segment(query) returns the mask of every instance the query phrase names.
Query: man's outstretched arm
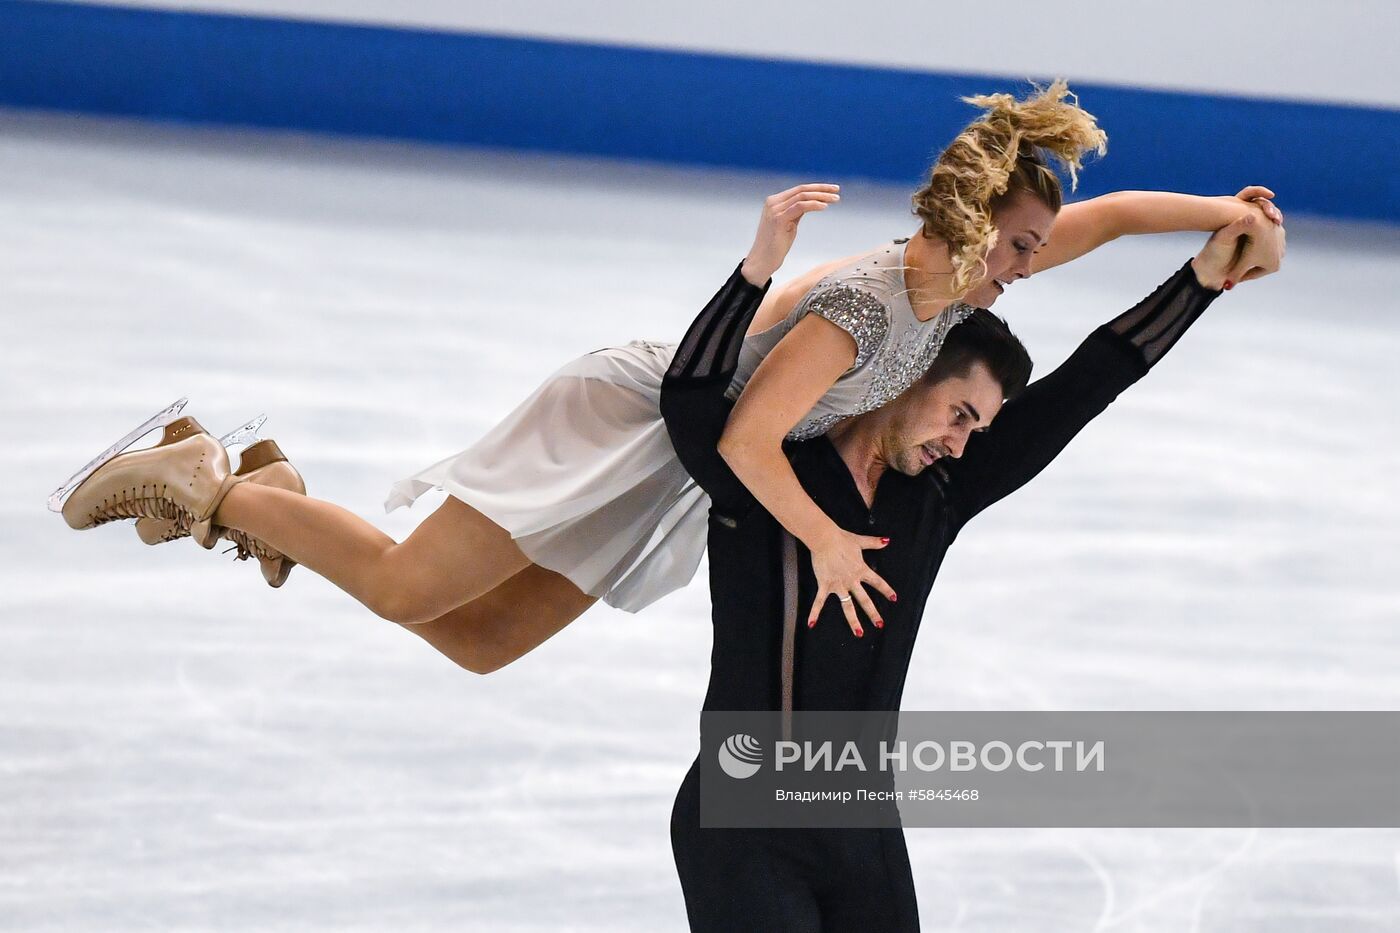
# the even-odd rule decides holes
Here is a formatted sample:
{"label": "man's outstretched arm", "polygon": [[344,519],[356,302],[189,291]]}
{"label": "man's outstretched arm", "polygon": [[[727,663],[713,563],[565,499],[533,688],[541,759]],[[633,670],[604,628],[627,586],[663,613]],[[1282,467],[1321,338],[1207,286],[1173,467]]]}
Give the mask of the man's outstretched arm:
{"label": "man's outstretched arm", "polygon": [[740,351],[747,329],[771,281],[760,288],[744,277],[742,262],[688,329],[662,382],[660,406],[671,440],[681,463],[711,498],[714,513],[735,522],[752,508],[756,502],[717,451],[718,444],[733,405],[725,394],[735,374]]}
{"label": "man's outstretched arm", "polygon": [[799,185],[765,199],[755,240],[743,262],[696,319],[682,341],[662,384],[661,410],[678,458],[709,496],[721,520],[734,521],[753,507],[756,501],[716,451],[733,404],[724,397],[737,369],[739,354],[747,329],[771,281],[793,244],[801,218],[839,201],[837,185],[817,183]]}
{"label": "man's outstretched arm", "polygon": [[1078,432],[1159,361],[1221,293],[1212,275],[1204,285],[1192,261],[1187,263],[1143,301],[1092,332],[1068,360],[1050,374],[1032,383],[1020,396],[1008,402],[986,433],[974,435],[960,459],[944,464],[950,502],[960,524],[1028,482],[1050,463]]}

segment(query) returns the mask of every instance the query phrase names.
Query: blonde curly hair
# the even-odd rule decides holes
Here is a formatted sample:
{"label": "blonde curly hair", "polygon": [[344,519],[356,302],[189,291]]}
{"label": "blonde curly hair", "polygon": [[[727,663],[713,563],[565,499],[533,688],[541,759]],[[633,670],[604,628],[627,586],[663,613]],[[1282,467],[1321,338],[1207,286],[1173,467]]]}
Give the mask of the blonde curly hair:
{"label": "blonde curly hair", "polygon": [[1095,117],[1081,108],[1064,79],[1057,79],[1046,89],[1033,84],[1034,94],[1019,100],[1007,93],[966,97],[962,100],[987,112],[962,130],[932,165],[928,181],[912,195],[913,211],[922,221],[922,235],[947,241],[953,269],[953,297],[963,297],[986,273],[986,255],[998,240],[992,214],[1016,193],[1029,192],[1056,213],[1062,206],[1062,185],[1045,157],[1055,157],[1067,170],[1073,191],[1084,155],[1091,151],[1101,155],[1107,151],[1107,134],[1097,126]]}

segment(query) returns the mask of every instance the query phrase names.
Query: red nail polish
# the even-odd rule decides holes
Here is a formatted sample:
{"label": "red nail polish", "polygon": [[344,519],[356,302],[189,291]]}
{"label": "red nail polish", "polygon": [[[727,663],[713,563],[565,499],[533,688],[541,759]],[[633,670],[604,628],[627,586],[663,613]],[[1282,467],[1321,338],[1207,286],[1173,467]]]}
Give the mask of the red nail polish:
{"label": "red nail polish", "polygon": [[863,637],[863,629],[858,627],[853,631],[857,638]]}
{"label": "red nail polish", "polygon": [[882,537],[881,540],[882,544],[888,545],[889,541],[891,540],[887,537]]}
{"label": "red nail polish", "polygon": [[874,620],[874,624],[878,629],[882,629],[884,626],[884,621],[880,619]]}
{"label": "red nail polish", "polygon": [[808,624],[809,629],[814,627],[816,623],[816,619],[809,619]]}
{"label": "red nail polish", "polygon": [[892,594],[890,597],[890,601],[893,602],[897,602],[898,599],[897,594]]}

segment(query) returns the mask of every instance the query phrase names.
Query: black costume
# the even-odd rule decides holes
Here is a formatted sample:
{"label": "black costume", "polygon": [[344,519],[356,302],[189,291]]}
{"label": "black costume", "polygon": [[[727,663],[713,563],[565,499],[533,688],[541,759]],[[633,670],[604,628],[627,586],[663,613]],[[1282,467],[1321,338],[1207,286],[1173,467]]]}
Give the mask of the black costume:
{"label": "black costume", "polygon": [[[798,605],[809,606],[817,591],[809,554],[753,498],[716,452],[732,404],[725,396],[746,329],[766,289],[751,286],[737,270],[691,325],[663,382],[661,409],[680,460],[712,499],[708,545],[714,636],[706,710],[897,710],[926,600],[946,550],[966,521],[1035,477],[1092,418],[1153,366],[1220,292],[1201,287],[1189,262],[1140,304],[1092,332],[1067,361],[1005,405],[990,430],[970,437],[961,459],[945,459],[913,477],[887,469],[868,509],[845,463],[826,436],[785,448],[797,477],[818,506],[843,529],[891,538],[888,548],[866,552],[867,561],[901,597],[895,604],[872,592],[886,626],[855,637],[835,599],[827,601],[815,628],[795,625]],[[919,927],[912,879],[901,829],[702,829],[699,825],[698,759],[680,787],[672,814],[673,848],[693,930],[913,930]]]}

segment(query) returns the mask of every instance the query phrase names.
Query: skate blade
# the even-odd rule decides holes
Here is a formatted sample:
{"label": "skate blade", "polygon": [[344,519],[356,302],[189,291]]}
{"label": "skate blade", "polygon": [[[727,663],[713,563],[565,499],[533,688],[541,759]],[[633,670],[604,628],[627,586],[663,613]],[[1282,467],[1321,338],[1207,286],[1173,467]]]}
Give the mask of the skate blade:
{"label": "skate blade", "polygon": [[267,415],[263,414],[219,438],[219,442],[222,446],[227,447],[242,445],[250,445],[263,439],[258,436],[258,432],[267,419]]}
{"label": "skate blade", "polygon": [[48,497],[48,510],[55,512],[62,512],[64,498],[105,463],[124,451],[145,435],[158,428],[162,428],[177,417],[189,401],[187,397],[180,399],[149,418],[87,464]]}

